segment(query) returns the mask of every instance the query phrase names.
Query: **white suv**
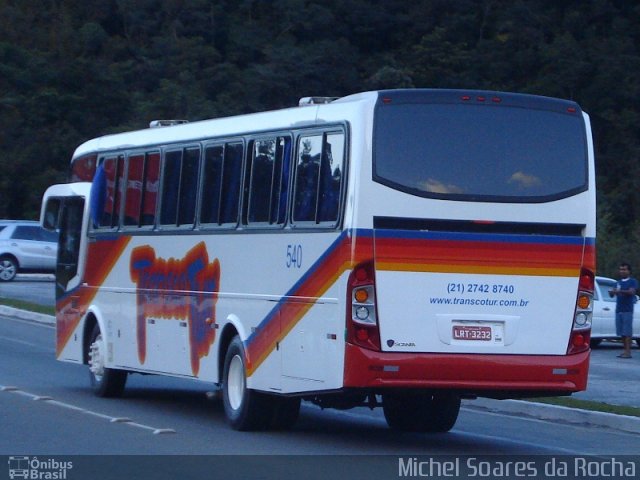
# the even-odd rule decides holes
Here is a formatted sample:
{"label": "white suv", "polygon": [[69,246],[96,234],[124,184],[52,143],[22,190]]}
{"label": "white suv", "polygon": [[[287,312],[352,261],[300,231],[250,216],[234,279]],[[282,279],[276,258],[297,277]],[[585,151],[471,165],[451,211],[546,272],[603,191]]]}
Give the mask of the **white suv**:
{"label": "white suv", "polygon": [[12,281],[18,272],[55,272],[57,249],[57,234],[47,231],[40,227],[39,223],[34,221],[22,221],[0,220],[0,281]]}

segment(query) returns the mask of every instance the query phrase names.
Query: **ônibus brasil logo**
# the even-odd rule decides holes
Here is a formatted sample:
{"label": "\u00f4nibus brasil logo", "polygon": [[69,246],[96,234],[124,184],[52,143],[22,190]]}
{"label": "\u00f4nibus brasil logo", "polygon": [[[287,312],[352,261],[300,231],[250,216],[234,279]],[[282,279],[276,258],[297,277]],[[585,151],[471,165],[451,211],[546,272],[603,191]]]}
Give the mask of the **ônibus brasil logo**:
{"label": "\u00f4nibus brasil logo", "polygon": [[44,459],[39,459],[38,457],[18,456],[10,456],[8,461],[9,477],[12,480],[17,478],[39,480],[63,480],[68,479],[67,472],[73,468],[72,462],[68,461],[62,461],[50,458]]}

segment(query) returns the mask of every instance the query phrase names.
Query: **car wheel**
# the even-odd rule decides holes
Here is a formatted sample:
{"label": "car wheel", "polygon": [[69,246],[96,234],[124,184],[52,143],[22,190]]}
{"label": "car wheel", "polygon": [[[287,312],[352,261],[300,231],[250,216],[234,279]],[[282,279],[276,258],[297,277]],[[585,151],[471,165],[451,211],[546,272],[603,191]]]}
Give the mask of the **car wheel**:
{"label": "car wheel", "polygon": [[591,348],[595,348],[599,346],[601,344],[602,340],[603,339],[595,338],[597,339],[592,338],[590,341],[590,346]]}
{"label": "car wheel", "polygon": [[0,258],[0,281],[10,281],[14,279],[17,273],[18,269],[18,264],[16,260],[12,257],[8,256],[4,256]]}

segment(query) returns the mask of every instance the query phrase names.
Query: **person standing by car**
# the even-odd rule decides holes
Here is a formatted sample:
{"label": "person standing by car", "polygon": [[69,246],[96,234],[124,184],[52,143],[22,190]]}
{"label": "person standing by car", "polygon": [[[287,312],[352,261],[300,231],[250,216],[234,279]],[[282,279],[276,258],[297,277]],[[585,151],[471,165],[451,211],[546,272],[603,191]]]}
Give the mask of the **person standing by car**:
{"label": "person standing by car", "polygon": [[636,279],[631,277],[631,266],[627,263],[620,263],[619,270],[620,280],[616,283],[616,288],[610,290],[608,295],[616,297],[616,334],[623,339],[623,353],[617,356],[620,358],[631,358],[631,348],[634,305],[636,301],[636,293],[638,286]]}

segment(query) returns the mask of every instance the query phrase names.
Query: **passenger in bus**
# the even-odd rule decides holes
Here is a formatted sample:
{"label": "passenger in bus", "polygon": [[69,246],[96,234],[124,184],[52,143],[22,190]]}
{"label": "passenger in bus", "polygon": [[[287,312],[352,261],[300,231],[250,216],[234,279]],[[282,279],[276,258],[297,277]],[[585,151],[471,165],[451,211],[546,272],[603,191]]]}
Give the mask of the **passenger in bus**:
{"label": "passenger in bus", "polygon": [[274,154],[269,148],[269,142],[258,142],[257,150],[257,154],[254,160],[251,190],[251,194],[250,221],[255,222],[264,222],[269,220],[270,197],[272,181],[274,161]]}
{"label": "passenger in bus", "polygon": [[339,192],[340,188],[341,174],[339,166],[334,167],[334,163],[333,158],[331,144],[327,142],[324,147],[321,165],[322,172],[321,176],[322,180],[320,199],[321,202],[319,216],[319,221],[335,221],[337,218],[339,203]]}
{"label": "passenger in bus", "polygon": [[631,266],[627,263],[620,263],[619,270],[620,279],[617,283],[616,288],[609,291],[609,295],[616,298],[616,334],[623,339],[623,353],[617,356],[620,358],[631,359],[631,347],[633,324],[633,317],[634,305],[636,301],[636,293],[638,289],[637,281],[631,275]]}
{"label": "passenger in bus", "polygon": [[303,150],[301,154],[297,169],[296,188],[295,220],[300,221],[311,221],[315,220],[315,216],[317,200],[318,183],[318,179],[320,163],[320,154],[310,155],[311,148],[310,144],[303,142]]}

